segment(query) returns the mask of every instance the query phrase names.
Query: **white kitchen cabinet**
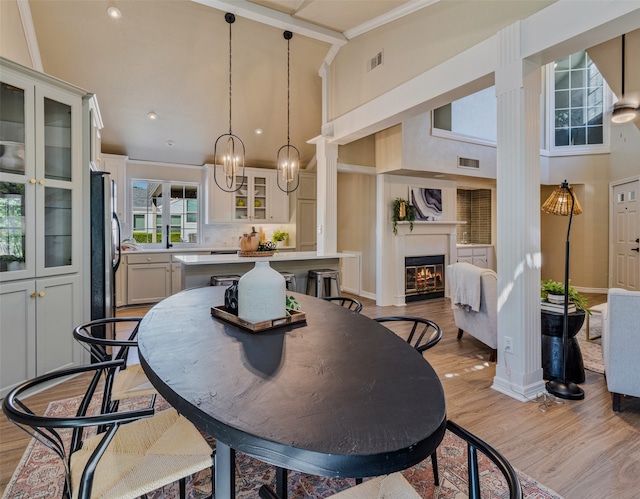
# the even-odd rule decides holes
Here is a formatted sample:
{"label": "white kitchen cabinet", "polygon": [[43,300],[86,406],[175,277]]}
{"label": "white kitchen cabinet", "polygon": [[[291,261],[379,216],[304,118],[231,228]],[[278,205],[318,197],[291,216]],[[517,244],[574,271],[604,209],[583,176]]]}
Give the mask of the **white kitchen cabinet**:
{"label": "white kitchen cabinet", "polygon": [[466,262],[482,268],[494,269],[493,254],[493,250],[492,246],[472,246],[457,247],[457,262]]}
{"label": "white kitchen cabinet", "polygon": [[127,271],[126,256],[123,255],[120,265],[117,270],[115,276],[116,305],[116,307],[121,307],[127,305]]}
{"label": "white kitchen cabinet", "polygon": [[317,247],[317,231],[316,227],[317,223],[316,174],[308,172],[300,172],[300,184],[296,194],[295,204],[296,210],[296,251],[316,251]]}
{"label": "white kitchen cabinet", "polygon": [[106,154],[102,154],[100,170],[110,173],[111,179],[115,182],[116,188],[116,213],[122,224],[126,223],[125,214],[127,199],[126,190],[126,163],[127,157],[125,156]]}
{"label": "white kitchen cabinet", "polygon": [[233,217],[234,197],[233,193],[226,192],[219,188],[215,181],[213,168],[217,170],[217,178],[219,183],[224,186],[224,176],[221,166],[207,165],[208,182],[207,180],[208,191],[206,196],[207,202],[207,223],[229,223],[234,221]]}
{"label": "white kitchen cabinet", "polygon": [[159,301],[171,295],[171,287],[172,283],[171,274],[171,253],[146,253],[137,255],[127,254],[127,305],[154,303]]}
{"label": "white kitchen cabinet", "polygon": [[89,147],[84,141],[83,130],[89,123],[89,106],[83,107],[83,99],[90,99],[85,91],[0,57],[0,143],[4,147],[0,159],[0,256],[0,283],[2,325],[0,336],[2,363],[0,381],[0,391],[3,395],[12,386],[31,377],[82,362],[82,351],[77,349],[71,334],[73,327],[83,320],[81,272],[83,268],[82,241],[83,230],[82,201],[83,185],[88,182],[88,170],[83,169],[83,158]]}
{"label": "white kitchen cabinet", "polygon": [[243,181],[242,187],[237,191],[233,193],[233,220],[243,222],[269,222],[271,196],[269,198],[270,180],[273,176],[273,172],[265,169],[256,169],[246,168],[245,173],[244,182],[241,176],[236,177],[236,181],[239,185]]}
{"label": "white kitchen cabinet", "polygon": [[270,172],[268,193],[270,201],[268,217],[268,223],[289,223],[289,195],[278,187],[277,180],[278,171],[275,171]]}
{"label": "white kitchen cabinet", "polygon": [[0,339],[0,397],[4,397],[10,389],[31,378],[56,370],[82,363],[82,351],[72,334],[73,328],[82,322],[80,283],[79,275],[64,276],[22,280],[4,284],[0,288],[0,314],[3,324]]}
{"label": "white kitchen cabinet", "polygon": [[275,170],[256,168],[245,168],[244,180],[240,175],[236,179],[237,185],[244,184],[237,192],[227,192],[218,187],[214,178],[214,168],[216,168],[218,183],[224,186],[225,179],[220,166],[207,165],[208,184],[207,203],[207,223],[252,222],[275,223],[289,223],[289,205],[288,196],[277,187]]}

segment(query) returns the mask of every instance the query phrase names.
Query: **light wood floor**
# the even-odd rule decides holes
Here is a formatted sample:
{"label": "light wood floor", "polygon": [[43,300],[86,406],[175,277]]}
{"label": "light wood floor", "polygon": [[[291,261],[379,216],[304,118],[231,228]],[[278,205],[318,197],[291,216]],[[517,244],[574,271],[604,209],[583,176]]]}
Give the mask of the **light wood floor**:
{"label": "light wood floor", "polygon": [[[568,499],[640,499],[640,398],[623,398],[623,411],[617,414],[612,411],[610,396],[603,376],[587,371],[583,388],[587,396],[581,401],[568,401],[561,405],[552,404],[547,412],[541,412],[537,402],[523,403],[490,389],[496,365],[488,362],[489,349],[466,334],[459,342],[448,298],[411,303],[406,307],[377,307],[373,301],[365,299],[363,313],[370,317],[390,315],[415,315],[430,318],[444,329],[443,341],[424,354],[441,378],[446,394],[448,417],[474,433],[498,449],[517,468]],[[7,421],[3,414],[0,418],[0,491],[4,490],[28,442],[28,438]],[[50,401],[81,394],[84,381],[77,379],[37,396],[44,407]],[[588,295],[590,306],[606,301],[606,295]],[[146,309],[126,309],[121,315],[142,315]]]}

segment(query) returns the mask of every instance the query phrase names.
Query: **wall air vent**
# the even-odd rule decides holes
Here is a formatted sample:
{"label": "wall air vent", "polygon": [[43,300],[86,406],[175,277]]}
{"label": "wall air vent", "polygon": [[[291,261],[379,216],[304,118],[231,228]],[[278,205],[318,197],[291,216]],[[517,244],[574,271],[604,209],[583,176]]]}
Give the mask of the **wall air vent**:
{"label": "wall air vent", "polygon": [[475,159],[468,158],[458,157],[458,168],[479,169],[479,160]]}
{"label": "wall air vent", "polygon": [[366,71],[368,72],[383,64],[383,52],[382,50],[379,52],[373,57],[367,61],[366,67]]}

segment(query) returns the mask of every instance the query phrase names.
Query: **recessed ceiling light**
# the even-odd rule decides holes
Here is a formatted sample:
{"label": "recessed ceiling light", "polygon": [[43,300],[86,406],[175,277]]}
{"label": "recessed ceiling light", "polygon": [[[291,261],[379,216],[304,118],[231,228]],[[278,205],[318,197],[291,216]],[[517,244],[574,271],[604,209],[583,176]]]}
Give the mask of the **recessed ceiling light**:
{"label": "recessed ceiling light", "polygon": [[172,140],[168,140],[164,143],[169,147],[173,147],[175,144],[176,143]]}
{"label": "recessed ceiling light", "polygon": [[120,19],[122,15],[120,10],[117,7],[113,6],[109,6],[107,10],[107,12],[110,17],[114,19]]}
{"label": "recessed ceiling light", "polygon": [[255,128],[255,133],[259,135],[263,133],[263,130],[261,128],[257,128],[256,130]]}
{"label": "recessed ceiling light", "polygon": [[158,117],[157,113],[153,112],[155,111],[150,111],[147,115],[150,120],[156,120]]}

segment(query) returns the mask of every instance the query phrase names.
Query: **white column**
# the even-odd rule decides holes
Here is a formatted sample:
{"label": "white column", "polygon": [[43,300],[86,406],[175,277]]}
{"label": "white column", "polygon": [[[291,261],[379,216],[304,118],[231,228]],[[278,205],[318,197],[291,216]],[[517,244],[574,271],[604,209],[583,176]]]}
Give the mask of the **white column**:
{"label": "white column", "polygon": [[317,172],[317,254],[323,255],[337,252],[337,171],[338,145],[330,143],[326,137],[318,137],[312,141],[316,144]]}
{"label": "white column", "polygon": [[[498,362],[492,388],[522,401],[533,398],[544,390],[541,363],[540,302],[539,284],[540,280],[540,95],[541,79],[540,66],[522,58],[521,21],[498,32],[498,59],[495,78],[497,101],[497,191],[498,206],[497,225],[498,321]],[[512,352],[505,352],[505,340],[509,336],[513,345]]]}

